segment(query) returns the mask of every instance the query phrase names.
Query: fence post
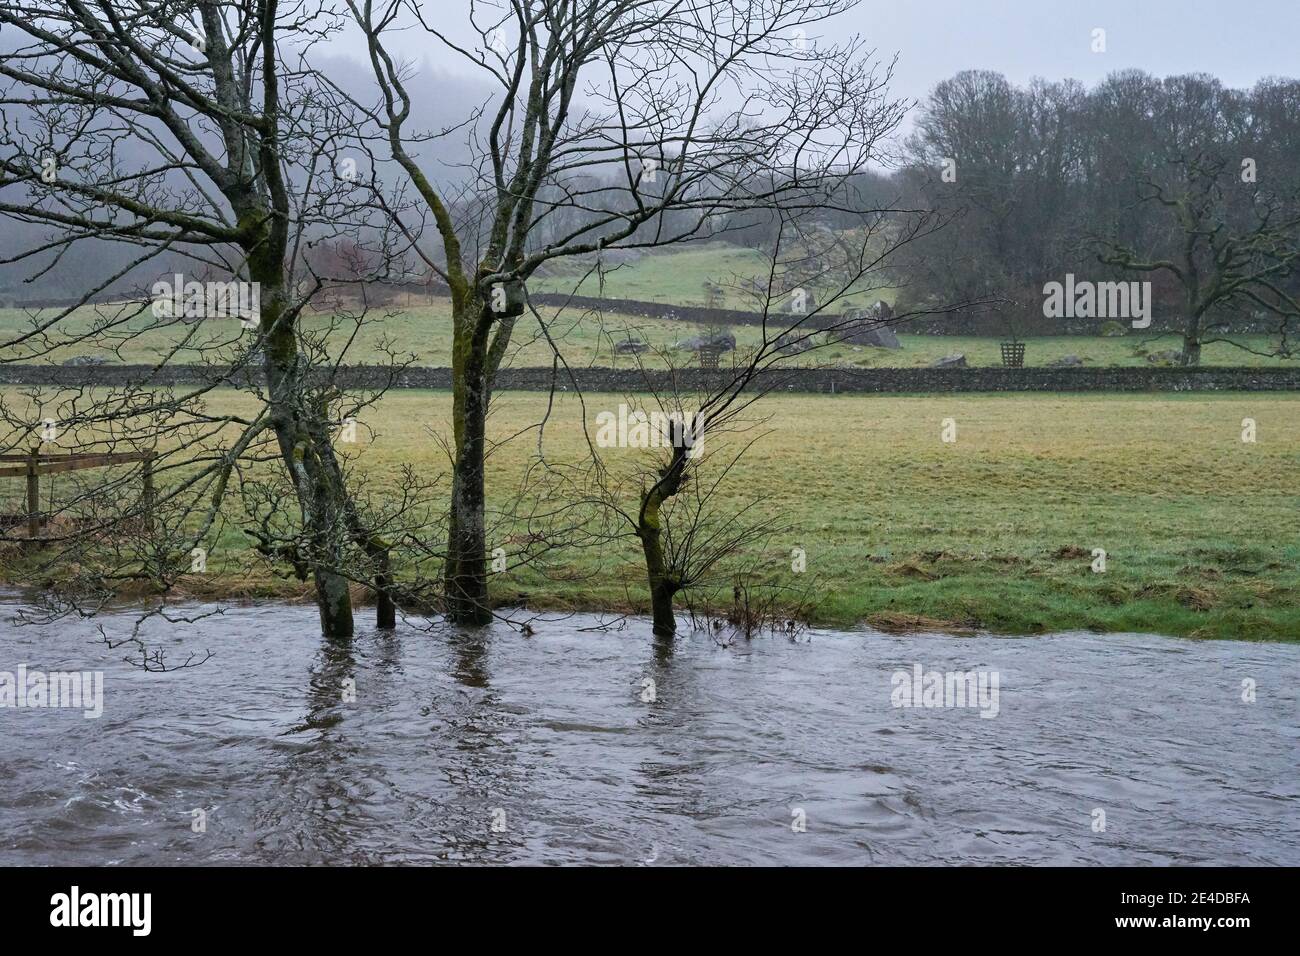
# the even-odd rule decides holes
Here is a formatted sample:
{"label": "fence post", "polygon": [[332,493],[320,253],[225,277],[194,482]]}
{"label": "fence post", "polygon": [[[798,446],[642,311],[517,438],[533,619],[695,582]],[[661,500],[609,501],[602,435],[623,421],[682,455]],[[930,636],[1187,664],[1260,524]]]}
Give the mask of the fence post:
{"label": "fence post", "polygon": [[381,629],[396,629],[396,606],[391,591],[393,584],[389,552],[386,547],[376,554],[376,570],[375,577],[376,599],[376,628]]}
{"label": "fence post", "polygon": [[27,513],[28,535],[30,539],[36,539],[40,533],[40,527],[39,476],[37,468],[39,461],[39,450],[33,447],[28,456],[26,481],[27,487]]}

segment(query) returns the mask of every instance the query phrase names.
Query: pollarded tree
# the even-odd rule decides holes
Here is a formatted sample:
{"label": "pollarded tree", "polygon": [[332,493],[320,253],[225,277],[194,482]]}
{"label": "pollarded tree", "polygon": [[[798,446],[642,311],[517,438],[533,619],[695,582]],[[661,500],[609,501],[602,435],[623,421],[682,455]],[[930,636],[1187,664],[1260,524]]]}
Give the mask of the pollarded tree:
{"label": "pollarded tree", "polygon": [[[111,242],[130,250],[134,273],[183,271],[190,280],[216,276],[256,291],[245,297],[251,334],[215,332],[211,321],[192,324],[164,309],[125,309],[82,332],[60,334],[72,309],[58,310],[6,343],[6,360],[25,359],[77,341],[110,348],[146,328],[180,330],[180,344],[160,360],[163,365],[201,340],[205,361],[221,366],[261,363],[267,385],[245,383],[261,404],[253,416],[215,415],[193,401],[236,377],[219,373],[188,396],[160,395],[146,388],[128,389],[76,413],[78,428],[92,434],[96,424],[143,447],[188,433],[194,466],[181,485],[210,488],[207,526],[218,513],[241,459],[268,438],[295,495],[300,529],[291,545],[292,559],[313,582],[325,636],[345,639],[354,631],[345,555],[350,547],[373,554],[380,550],[349,497],[343,471],[332,445],[331,404],[338,400],[320,350],[303,349],[301,313],[321,278],[301,273],[300,247],[316,228],[347,220],[347,184],[333,173],[338,144],[355,127],[345,102],[303,65],[302,53],[339,27],[327,7],[271,0],[198,0],[179,4],[110,0],[27,0],[0,3],[0,24],[17,42],[0,61],[4,126],[0,133],[0,213],[15,221],[49,227],[50,237],[14,258],[38,272],[94,243]],[[123,272],[88,278],[83,303],[120,288]],[[148,435],[122,435],[128,422],[150,422]],[[196,429],[186,432],[177,415],[187,415]]]}
{"label": "pollarded tree", "polygon": [[[773,213],[775,237],[764,276],[755,290],[737,276],[735,291],[748,293],[762,318],[756,340],[730,356],[730,364],[716,369],[684,368],[666,351],[655,356],[667,370],[642,365],[640,396],[629,395],[617,414],[607,409],[585,424],[590,460],[581,467],[555,469],[573,488],[570,498],[596,507],[612,519],[603,530],[608,539],[635,538],[644,559],[655,635],[668,638],[676,632],[675,603],[683,593],[711,589],[718,572],[783,525],[762,511],[773,503],[761,493],[747,505],[727,508],[720,490],[739,460],[752,448],[766,422],[755,413],[765,396],[786,386],[796,363],[807,365],[820,350],[877,330],[902,325],[924,313],[908,312],[870,317],[838,307],[852,296],[869,298],[880,290],[888,259],[944,225],[937,214],[888,207],[859,210],[856,228],[835,232],[803,226],[799,218]],[[962,302],[934,311],[946,312],[988,307],[990,302]]]}
{"label": "pollarded tree", "polygon": [[[454,329],[454,465],[445,576],[447,612],[457,622],[484,622],[490,617],[484,528],[486,424],[493,383],[526,300],[526,283],[547,261],[706,239],[725,230],[728,214],[775,208],[791,213],[836,207],[843,199],[835,190],[873,157],[881,131],[895,128],[904,108],[884,94],[890,72],[873,64],[856,36],[836,45],[818,41],[812,34],[858,0],[507,0],[498,6],[467,2],[468,34],[461,23],[447,24],[446,9],[412,0],[346,0],[363,32],[381,97],[371,116],[433,219],[432,238],[411,222],[403,224],[414,248],[450,287]],[[393,54],[393,42],[414,28],[486,74],[496,87],[494,98],[447,136],[468,128],[475,161],[442,182],[420,163],[419,150],[429,135],[410,127],[413,97],[438,95]]]}

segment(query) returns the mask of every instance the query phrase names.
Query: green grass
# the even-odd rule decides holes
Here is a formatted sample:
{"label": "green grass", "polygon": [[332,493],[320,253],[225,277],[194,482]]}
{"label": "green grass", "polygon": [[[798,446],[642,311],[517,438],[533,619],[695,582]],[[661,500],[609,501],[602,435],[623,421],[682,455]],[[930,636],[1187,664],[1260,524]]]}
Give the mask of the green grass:
{"label": "green grass", "polygon": [[748,310],[753,309],[753,300],[730,290],[739,277],[766,276],[769,264],[759,252],[721,243],[711,243],[645,253],[632,260],[605,265],[602,274],[594,271],[594,259],[553,265],[550,272],[530,281],[530,288],[537,292],[560,293],[700,306],[706,303],[704,283],[708,281],[722,285],[727,292],[715,307]]}
{"label": "green grass", "polygon": [[[774,585],[813,586],[820,599],[813,619],[827,625],[963,626],[1018,633],[1079,629],[1148,632],[1211,638],[1300,640],[1300,396],[1288,394],[1082,395],[959,395],[936,396],[773,396],[761,405],[770,432],[742,461],[723,488],[721,504],[734,509],[749,501],[791,529],[738,561]],[[646,609],[644,574],[634,542],[558,552],[542,568],[508,572],[492,579],[495,599],[550,608]],[[446,432],[451,398],[445,392],[392,392],[363,422],[361,444],[343,447],[375,490],[392,489],[405,462],[427,478],[446,472],[446,461],[427,429]],[[283,594],[287,586],[255,573],[236,527],[211,547],[210,574],[194,582],[196,593]],[[546,453],[553,462],[579,461],[583,452],[579,405],[573,396],[560,396],[546,426]],[[505,501],[536,449],[534,432],[499,447],[489,461],[489,486],[497,502]],[[545,395],[504,391],[496,399],[490,430],[498,441],[537,421]],[[646,464],[647,452],[611,449],[605,453],[615,474]],[[624,398],[585,395],[588,420]],[[1258,423],[1258,443],[1240,442],[1241,421],[1249,416]],[[940,442],[940,422],[949,417],[958,423],[957,443]],[[12,479],[5,490],[7,511],[19,507],[22,481]],[[807,573],[793,574],[789,557],[796,546],[807,551]],[[1104,575],[1091,571],[1093,548],[1106,549],[1109,565]],[[214,406],[246,405],[248,396],[215,395]],[[715,582],[729,595],[728,572]]]}
{"label": "green grass", "polygon": [[[693,364],[690,353],[671,351],[673,344],[700,331],[694,324],[609,313],[598,314],[574,308],[540,310],[551,336],[572,366],[633,367],[635,357],[615,355],[614,344],[630,336],[648,341],[655,350],[669,350],[675,365]],[[390,350],[419,366],[449,366],[451,341],[450,302],[402,298],[393,308],[372,310],[347,350],[347,361],[360,364],[384,363]],[[991,337],[918,335],[899,333],[900,350],[838,344],[789,360],[792,364],[831,365],[860,368],[887,367],[922,367],[945,355],[962,352],[971,366],[1001,365],[999,340]],[[76,355],[98,354],[115,363],[152,364],[167,356],[185,334],[195,332],[191,350],[178,352],[172,362],[195,362],[204,358],[201,346],[224,342],[227,358],[240,328],[235,320],[217,320],[207,327],[154,329],[134,337],[118,330],[98,348],[88,343],[66,346],[30,361],[56,364]],[[1067,355],[1077,355],[1089,366],[1146,366],[1144,353],[1180,347],[1177,335],[1141,337],[1131,334],[1119,337],[1040,337],[1026,339],[1026,366],[1044,366]],[[535,317],[528,315],[519,320],[508,363],[516,367],[551,366],[554,352]],[[1216,343],[1203,349],[1204,365],[1278,366],[1288,364],[1287,360],[1259,356],[1227,343]],[[0,336],[6,339],[25,327],[29,317],[16,310],[0,310]],[[103,316],[84,308],[61,326],[68,333],[88,329]],[[741,325],[730,327],[742,352],[761,341],[758,326]],[[330,334],[331,352],[337,357],[352,330],[342,328]],[[1246,336],[1239,341],[1259,351],[1268,349],[1267,336]],[[308,313],[304,325],[323,331],[329,319]],[[667,361],[651,351],[640,358],[646,366],[663,367]],[[0,358],[28,356],[12,346]],[[144,328],[149,320],[135,319],[127,327]]]}
{"label": "green grass", "polygon": [[[709,242],[624,254],[622,261],[603,262],[603,269],[596,271],[594,258],[552,263],[546,272],[529,281],[533,291],[695,306],[711,304],[705,282],[721,287],[712,296],[712,307],[757,312],[756,298],[747,288],[748,279],[758,280],[763,291],[768,287],[772,261],[759,251],[720,242]],[[878,283],[864,276],[866,288],[846,295],[835,302],[832,311],[838,313],[841,306],[866,307],[881,299],[892,304],[897,292],[890,288],[878,288]],[[795,258],[799,254],[787,249],[782,254],[783,259]],[[784,284],[777,279],[773,284],[774,291]]]}
{"label": "green grass", "polygon": [[[571,292],[685,305],[705,304],[704,280],[735,286],[739,277],[766,277],[766,265],[758,252],[722,243],[705,243],[648,252],[606,271],[603,292],[597,275],[586,275],[591,263],[565,262],[529,282],[536,292]],[[346,361],[359,364],[386,363],[390,353],[421,366],[448,366],[451,352],[450,299],[399,293],[392,305],[370,307],[359,330],[346,322],[330,333],[328,349],[336,359],[347,345]],[[47,354],[35,355],[32,348],[38,340],[0,350],[0,359],[58,363],[77,355],[98,355],[112,362],[153,364],[164,359],[189,335],[188,346],[173,354],[172,362],[229,360],[235,343],[251,340],[235,320],[222,319],[159,330],[148,315],[102,331],[94,341],[62,346]],[[546,330],[572,366],[632,367],[638,359],[613,354],[613,345],[629,336],[646,340],[655,350],[665,350],[700,331],[691,323],[569,308],[539,307]],[[858,367],[923,367],[948,354],[961,352],[972,366],[1001,365],[998,337],[916,335],[901,331],[898,351],[843,344],[817,350],[793,363]],[[1145,366],[1145,353],[1181,347],[1177,335],[1145,336],[1131,333],[1113,338],[1068,336],[1027,338],[1026,365],[1043,366],[1071,354],[1094,366]],[[553,349],[537,320],[530,314],[519,320],[508,362],[517,367],[552,365]],[[1225,342],[1204,347],[1204,365],[1274,366],[1287,364],[1287,360],[1260,356]],[[59,324],[62,336],[101,327],[125,314],[122,306],[82,308]],[[0,342],[31,328],[32,317],[22,310],[0,309]],[[742,351],[759,343],[758,327],[741,325],[729,327]],[[322,333],[337,319],[310,309],[304,313],[304,326]],[[753,299],[732,290],[716,305],[753,311]],[[863,306],[877,299],[893,300],[893,290],[881,289],[845,300]],[[1239,337],[1239,343],[1257,351],[1270,351],[1270,338],[1258,335]],[[661,368],[668,362],[652,352],[642,355],[640,363]],[[674,365],[694,364],[691,353],[671,352]],[[841,303],[835,303],[825,315],[837,318]],[[35,317],[48,320],[58,313],[46,309]]]}
{"label": "green grass", "polygon": [[[1295,477],[1300,460],[1300,396],[969,396],[934,397],[781,397],[768,405],[773,433],[740,465],[726,493],[732,507],[759,496],[765,513],[788,523],[792,530],[757,559],[771,583],[801,585],[814,575],[822,598],[816,617],[826,624],[946,622],[1009,632],[1034,632],[1072,628],[1248,639],[1300,639],[1300,502]],[[619,557],[588,555],[570,558],[573,575],[604,569],[604,582],[594,588],[585,580],[566,595],[551,583],[520,581],[520,596],[542,587],[550,600],[582,606],[593,596],[616,605],[625,587],[640,592],[641,566],[632,551]],[[1243,417],[1253,417],[1269,434],[1253,446],[1239,441]],[[940,421],[951,416],[959,426],[955,445],[939,441]],[[806,577],[790,572],[792,547],[807,551]],[[1093,548],[1107,550],[1107,572],[1091,571]],[[511,395],[519,421],[535,398]],[[549,437],[562,444],[560,427]]]}

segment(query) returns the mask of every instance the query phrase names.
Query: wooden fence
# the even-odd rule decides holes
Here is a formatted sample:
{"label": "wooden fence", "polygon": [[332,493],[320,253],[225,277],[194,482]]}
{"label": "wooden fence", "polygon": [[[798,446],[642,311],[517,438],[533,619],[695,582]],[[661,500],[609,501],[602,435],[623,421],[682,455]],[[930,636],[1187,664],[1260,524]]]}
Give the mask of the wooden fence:
{"label": "wooden fence", "polygon": [[[154,452],[136,452],[91,454],[46,454],[35,449],[25,454],[0,454],[0,478],[26,476],[27,518],[28,537],[34,539],[39,535],[43,519],[40,510],[40,476],[44,475],[133,462],[142,462],[143,489],[141,503],[146,519],[151,512],[155,495],[153,477]],[[4,465],[8,462],[21,462],[15,465]]]}

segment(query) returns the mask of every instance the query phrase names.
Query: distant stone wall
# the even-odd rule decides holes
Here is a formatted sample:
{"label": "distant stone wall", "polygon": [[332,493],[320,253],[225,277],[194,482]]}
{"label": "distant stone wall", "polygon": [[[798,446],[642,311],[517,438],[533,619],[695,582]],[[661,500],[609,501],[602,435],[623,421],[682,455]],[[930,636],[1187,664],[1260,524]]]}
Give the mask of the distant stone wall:
{"label": "distant stone wall", "polygon": [[[1300,391],[1300,367],[1268,368],[1208,367],[1194,369],[1121,367],[1026,368],[1014,369],[995,366],[958,369],[902,368],[858,369],[781,369],[758,376],[758,387],[800,393],[1097,392],[1263,391]],[[231,370],[179,365],[156,371],[147,366],[113,365],[90,367],[0,364],[0,385],[107,386],[146,384],[157,386],[188,385],[226,381],[232,384],[251,384],[263,381],[261,369]],[[575,382],[582,391],[636,392],[673,385],[692,391],[726,379],[726,370],[680,369],[672,372],[594,367],[574,370],[574,379],[545,367],[501,370],[496,387],[501,390],[572,390]],[[450,368],[411,368],[398,374],[395,388],[451,389]],[[346,388],[381,388],[387,381],[391,371],[377,366],[350,366],[339,371],[338,382]]]}
{"label": "distant stone wall", "polygon": [[[530,293],[529,300],[533,305],[584,311],[597,311],[682,322],[699,326],[762,325],[766,320],[774,333],[790,324],[791,317],[774,310],[769,317],[757,312],[635,300],[551,293]],[[996,314],[948,314],[912,317],[893,326],[896,330],[907,334],[1006,337],[1006,321]],[[1034,315],[1018,324],[1019,337],[1048,336],[1099,336],[1108,319],[1055,319]],[[1257,319],[1243,315],[1216,324],[1215,330],[1223,334],[1268,334],[1277,332],[1278,319]],[[67,298],[63,299],[21,300],[0,295],[0,307],[24,309],[65,308],[78,304],[80,300]],[[393,293],[401,291],[428,297],[450,297],[449,288],[435,284],[393,284],[382,286]],[[1150,329],[1126,332],[1131,335],[1182,332],[1181,320],[1176,316],[1155,316]],[[841,325],[844,319],[837,309],[829,309],[808,319],[807,326],[818,329]],[[101,297],[96,304],[118,300]]]}
{"label": "distant stone wall", "polygon": [[[704,326],[723,325],[761,325],[765,319],[761,313],[746,311],[652,302],[639,300],[604,298],[550,293],[530,293],[529,298],[533,304],[584,311],[593,310],[692,323]],[[778,322],[781,317],[774,314],[769,321]],[[831,322],[838,321],[838,315],[825,320]]]}
{"label": "distant stone wall", "polygon": [[[793,369],[770,372],[759,377],[760,387],[780,391],[812,393],[1085,392],[1273,391],[1300,390],[1300,367],[1259,369],[1241,368],[1036,368],[1014,369],[995,367],[952,369],[909,368],[851,369]],[[624,369],[586,368],[574,374],[583,391],[643,391],[650,385],[660,388],[672,384],[684,389],[701,388],[727,374],[687,368],[670,373]],[[530,390],[550,388],[551,369],[520,369],[501,372],[498,388]],[[572,387],[566,377],[555,378],[558,387]]]}

